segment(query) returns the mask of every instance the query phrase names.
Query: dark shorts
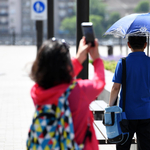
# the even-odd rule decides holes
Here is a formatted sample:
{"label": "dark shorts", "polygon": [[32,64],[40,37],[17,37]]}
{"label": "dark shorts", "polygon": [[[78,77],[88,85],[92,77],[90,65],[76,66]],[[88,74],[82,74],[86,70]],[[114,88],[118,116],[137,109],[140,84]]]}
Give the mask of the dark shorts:
{"label": "dark shorts", "polygon": [[146,119],[142,120],[129,120],[129,138],[127,142],[123,145],[121,145],[117,144],[116,147],[117,150],[130,150],[130,148],[133,136],[134,136],[134,133],[136,133],[137,138],[137,142],[138,150],[150,150],[150,119]]}

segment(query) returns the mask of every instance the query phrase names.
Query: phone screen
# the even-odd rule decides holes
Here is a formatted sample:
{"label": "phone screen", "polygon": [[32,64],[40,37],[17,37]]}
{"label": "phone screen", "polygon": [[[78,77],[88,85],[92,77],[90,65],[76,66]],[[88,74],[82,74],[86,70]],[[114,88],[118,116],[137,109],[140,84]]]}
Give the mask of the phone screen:
{"label": "phone screen", "polygon": [[94,42],[95,38],[94,34],[93,27],[92,25],[82,25],[82,29],[83,35],[84,35],[86,39],[86,43],[92,43],[92,46],[94,46]]}

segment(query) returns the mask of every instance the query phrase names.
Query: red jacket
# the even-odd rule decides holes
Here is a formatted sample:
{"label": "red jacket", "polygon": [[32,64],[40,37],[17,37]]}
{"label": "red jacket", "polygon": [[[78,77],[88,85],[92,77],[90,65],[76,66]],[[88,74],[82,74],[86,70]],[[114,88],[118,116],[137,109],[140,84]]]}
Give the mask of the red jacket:
{"label": "red jacket", "polygon": [[[93,118],[91,113],[89,109],[89,105],[101,92],[104,88],[105,85],[104,68],[102,60],[99,58],[95,60],[93,64],[94,68],[94,76],[92,80],[84,79],[86,80],[77,80],[77,84],[75,88],[72,91],[68,99],[69,100],[69,104],[72,114],[74,127],[75,135],[75,139],[78,144],[82,144],[86,132],[88,122],[90,125],[90,129],[92,132],[92,138],[91,142],[87,137],[84,150],[98,150],[98,144],[93,126]],[[62,84],[49,89],[45,90],[37,85],[36,83],[31,90],[31,96],[33,100],[35,105],[37,104],[39,105],[50,104],[57,101],[60,96],[67,88],[70,84]],[[74,69],[74,75],[76,75],[82,70],[82,66],[75,57],[72,61]]]}

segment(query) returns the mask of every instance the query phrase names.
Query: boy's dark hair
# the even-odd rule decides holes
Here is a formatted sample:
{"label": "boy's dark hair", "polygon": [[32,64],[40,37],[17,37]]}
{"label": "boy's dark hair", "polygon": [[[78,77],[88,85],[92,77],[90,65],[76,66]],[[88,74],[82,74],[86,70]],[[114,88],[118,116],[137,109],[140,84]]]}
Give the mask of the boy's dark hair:
{"label": "boy's dark hair", "polygon": [[[30,76],[32,80],[36,82],[37,84],[45,89],[55,86],[62,83],[70,83],[72,79],[70,72],[74,70],[73,69],[72,64],[70,59],[69,50],[65,43],[61,42],[57,40],[51,40],[53,39],[45,41],[39,50],[35,61],[34,62],[32,67]],[[70,71],[69,69],[70,67]]]}
{"label": "boy's dark hair", "polygon": [[133,49],[143,49],[144,47],[145,42],[146,44],[146,36],[129,36],[128,39],[128,41]]}

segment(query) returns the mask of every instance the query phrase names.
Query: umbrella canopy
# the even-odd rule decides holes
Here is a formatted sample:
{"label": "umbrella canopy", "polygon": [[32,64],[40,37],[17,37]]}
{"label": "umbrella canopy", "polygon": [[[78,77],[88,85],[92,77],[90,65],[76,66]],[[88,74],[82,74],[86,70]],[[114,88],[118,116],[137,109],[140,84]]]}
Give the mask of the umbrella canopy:
{"label": "umbrella canopy", "polygon": [[150,13],[134,13],[136,14],[131,14],[124,17],[120,19],[116,22],[106,31],[104,35],[113,35],[117,37],[119,36],[125,38],[126,38],[130,35],[141,36],[147,36],[148,38],[147,55],[149,55],[149,43],[150,27]]}
{"label": "umbrella canopy", "polygon": [[137,13],[135,14],[128,15],[120,19],[116,22],[106,31],[104,35],[109,35],[120,36],[124,38],[128,37],[130,35],[136,35],[140,36],[144,35],[149,36],[150,34],[150,13],[146,13],[142,14]]}

